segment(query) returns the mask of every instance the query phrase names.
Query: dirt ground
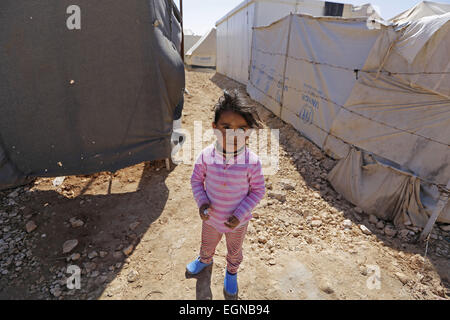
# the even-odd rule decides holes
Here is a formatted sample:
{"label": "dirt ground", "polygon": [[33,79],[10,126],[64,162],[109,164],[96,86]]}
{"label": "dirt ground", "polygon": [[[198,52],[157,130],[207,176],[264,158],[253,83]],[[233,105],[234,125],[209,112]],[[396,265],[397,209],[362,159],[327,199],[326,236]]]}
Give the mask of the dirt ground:
{"label": "dirt ground", "polygon": [[[142,163],[113,173],[105,172],[87,176],[69,176],[58,186],[53,186],[53,179],[42,178],[29,185],[0,193],[0,299],[224,299],[223,290],[226,250],[224,238],[218,247],[214,265],[195,277],[185,275],[185,267],[199,252],[201,223],[190,187],[191,164],[172,165],[168,172],[163,161]],[[238,275],[240,299],[448,299],[450,292],[449,233],[436,226],[427,247],[412,240],[418,235],[413,228],[398,230],[395,236],[385,234],[383,221],[374,221],[335,192],[325,178],[334,162],[292,128],[255,103],[266,127],[280,129],[280,168],[276,175],[266,176],[267,194],[255,210],[244,245],[244,260]],[[193,121],[202,121],[204,131],[209,128],[213,117],[212,108],[225,88],[244,88],[235,82],[216,73],[203,71],[187,71],[186,77],[187,91],[182,127],[193,132]],[[81,289],[67,289],[67,267],[76,264],[81,270]],[[68,240],[78,240],[77,245],[68,253],[63,253],[63,244]],[[359,225],[365,226],[370,230],[363,233]]]}

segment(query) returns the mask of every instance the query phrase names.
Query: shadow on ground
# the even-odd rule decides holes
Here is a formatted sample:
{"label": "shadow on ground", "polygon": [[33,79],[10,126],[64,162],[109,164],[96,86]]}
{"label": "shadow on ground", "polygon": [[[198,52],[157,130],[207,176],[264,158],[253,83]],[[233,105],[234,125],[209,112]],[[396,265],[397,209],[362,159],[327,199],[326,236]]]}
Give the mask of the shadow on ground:
{"label": "shadow on ground", "polygon": [[[13,279],[5,277],[0,278],[0,299],[37,299],[54,298],[55,287],[62,291],[65,299],[97,299],[126,263],[127,255],[131,255],[134,249],[148,229],[160,216],[167,201],[169,192],[165,181],[170,172],[165,169],[164,161],[145,162],[138,188],[133,192],[112,195],[110,183],[108,193],[104,195],[85,195],[86,190],[94,184],[99,175],[84,176],[90,179],[78,197],[70,199],[55,191],[38,191],[27,193],[21,197],[20,202],[27,206],[25,214],[31,215],[30,219],[34,221],[38,227],[29,237],[27,241],[35,258],[35,266],[23,266]],[[66,270],[71,264],[81,268],[81,290],[68,290],[66,278],[71,276]],[[78,240],[78,245],[69,253],[63,255],[62,244],[72,238]],[[80,227],[73,228],[69,221],[75,217],[85,223]],[[73,253],[78,253],[82,256],[77,261],[67,261]],[[110,178],[115,178],[110,174]]]}

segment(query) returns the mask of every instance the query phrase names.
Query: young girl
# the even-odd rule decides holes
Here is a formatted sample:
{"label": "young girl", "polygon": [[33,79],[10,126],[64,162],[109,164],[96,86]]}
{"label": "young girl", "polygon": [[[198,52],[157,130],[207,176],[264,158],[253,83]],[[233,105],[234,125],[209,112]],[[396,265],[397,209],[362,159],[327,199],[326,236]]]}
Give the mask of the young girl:
{"label": "young girl", "polygon": [[215,108],[215,118],[212,126],[218,138],[216,142],[203,150],[196,161],[191,179],[192,190],[199,209],[199,213],[202,220],[202,239],[199,257],[187,265],[187,273],[192,274],[197,274],[212,263],[216,247],[224,233],[226,238],[227,252],[227,265],[224,283],[224,291],[227,296],[236,297],[238,292],[237,273],[239,266],[243,259],[242,246],[249,221],[252,217],[251,212],[265,195],[265,186],[261,163],[257,155],[248,149],[246,145],[250,133],[250,129],[263,127],[254,108],[247,106],[237,90],[230,93],[225,91]]}

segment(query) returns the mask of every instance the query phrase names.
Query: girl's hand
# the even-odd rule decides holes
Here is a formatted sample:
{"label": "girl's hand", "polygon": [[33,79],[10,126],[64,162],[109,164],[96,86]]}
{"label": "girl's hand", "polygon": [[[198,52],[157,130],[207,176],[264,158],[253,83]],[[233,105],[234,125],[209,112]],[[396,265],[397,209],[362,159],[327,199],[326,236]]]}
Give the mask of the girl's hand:
{"label": "girl's hand", "polygon": [[236,228],[239,224],[240,223],[239,218],[238,220],[235,216],[231,216],[227,221],[227,222],[223,223],[229,228],[232,229]]}
{"label": "girl's hand", "polygon": [[200,217],[203,221],[207,221],[209,219],[209,215],[206,215],[204,212],[204,210],[208,209],[211,206],[207,203],[205,204],[203,204],[199,209],[199,213]]}

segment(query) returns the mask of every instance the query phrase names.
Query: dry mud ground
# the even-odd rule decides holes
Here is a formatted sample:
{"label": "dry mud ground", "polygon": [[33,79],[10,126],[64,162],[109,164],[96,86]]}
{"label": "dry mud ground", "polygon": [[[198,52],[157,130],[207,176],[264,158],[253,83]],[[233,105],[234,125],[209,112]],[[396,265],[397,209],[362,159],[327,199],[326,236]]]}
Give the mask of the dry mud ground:
{"label": "dry mud ground", "polygon": [[[198,255],[201,223],[190,187],[192,165],[180,164],[167,171],[163,160],[139,164],[113,173],[104,172],[88,176],[70,176],[59,186],[53,186],[53,179],[42,178],[29,185],[0,193],[0,299],[223,299],[223,283],[226,250],[224,240],[218,246],[215,264],[196,277],[186,277],[185,265]],[[266,127],[280,130],[280,145],[279,172],[266,178],[267,195],[255,210],[244,245],[244,259],[239,274],[239,299],[449,299],[449,233],[435,227],[424,259],[425,245],[412,243],[413,231],[398,230],[394,237],[384,234],[382,220],[377,226],[363,213],[337,194],[325,179],[334,163],[312,144],[303,138],[290,126],[282,122],[261,106],[255,103]],[[193,121],[202,121],[204,131],[210,127],[213,115],[212,108],[225,88],[244,88],[236,82],[215,73],[187,71],[187,91],[183,127],[193,133]],[[70,290],[66,287],[69,265],[77,265],[81,271],[81,288]],[[75,239],[79,242],[69,253],[63,254],[64,241]],[[367,235],[361,231],[360,225],[365,225],[372,233]]]}

